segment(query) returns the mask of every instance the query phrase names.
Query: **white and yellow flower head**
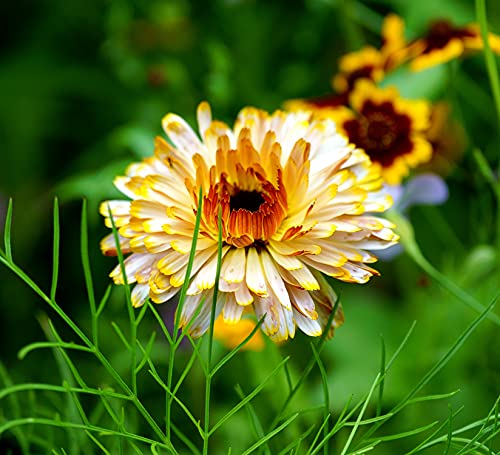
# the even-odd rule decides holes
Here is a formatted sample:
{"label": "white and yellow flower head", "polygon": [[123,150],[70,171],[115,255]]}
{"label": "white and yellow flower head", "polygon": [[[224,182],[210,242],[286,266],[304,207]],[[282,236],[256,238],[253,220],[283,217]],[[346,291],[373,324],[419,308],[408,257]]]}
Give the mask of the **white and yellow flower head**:
{"label": "white and yellow flower head", "polygon": [[[321,335],[337,298],[322,274],[348,282],[365,283],[377,272],[366,264],[377,261],[368,250],[384,249],[397,241],[391,223],[372,214],[390,208],[391,198],[382,191],[382,178],[365,153],[347,142],[330,118],[314,118],[312,113],[304,111],[289,113],[278,111],[272,114],[253,108],[245,108],[240,112],[233,128],[219,121],[213,121],[208,103],[201,103],[198,109],[199,136],[178,115],[168,114],[162,121],[171,144],[157,137],[154,156],[129,167],[125,177],[117,177],[114,185],[132,201],[105,201],[100,209],[110,227],[108,206],[118,229],[121,249],[130,255],[124,260],[128,283],[136,283],[132,293],[133,306],[141,306],[148,297],[156,303],[165,302],[178,293],[185,279],[197,212],[199,192],[203,194],[200,230],[185,303],[180,318],[183,327],[193,319],[190,329],[191,336],[201,336],[208,328],[216,276],[220,212],[222,231],[222,260],[215,316],[221,314],[226,323],[238,323],[245,308],[252,310],[259,319],[263,317],[262,330],[277,342],[294,336],[297,327],[310,336]],[[117,250],[112,234],[100,243],[105,255],[116,255]],[[119,266],[110,274],[117,285],[124,282]],[[344,321],[340,307],[333,319],[332,328],[338,327]]]}

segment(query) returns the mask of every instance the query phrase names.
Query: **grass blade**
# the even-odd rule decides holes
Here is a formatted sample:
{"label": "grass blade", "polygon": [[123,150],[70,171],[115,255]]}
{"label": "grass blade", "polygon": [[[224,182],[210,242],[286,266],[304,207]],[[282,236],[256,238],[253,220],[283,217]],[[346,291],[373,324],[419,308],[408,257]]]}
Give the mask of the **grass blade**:
{"label": "grass blade", "polygon": [[60,237],[59,207],[57,198],[58,197],[54,198],[53,213],[53,257],[52,274],[52,278],[50,294],[50,299],[55,302],[58,281],[59,267],[59,259]]}
{"label": "grass blade", "polygon": [[265,386],[279,371],[284,364],[289,360],[289,357],[285,357],[257,387],[241,401],[228,412],[214,425],[210,431],[210,436],[219,428],[233,415],[237,412],[255,397]]}
{"label": "grass blade", "polygon": [[380,373],[378,373],[372,385],[367,397],[359,414],[356,423],[353,428],[343,449],[340,455],[345,455],[358,429],[363,416],[370,401],[372,395],[379,381]]}
{"label": "grass blade", "polygon": [[244,452],[243,451],[242,455],[249,455],[259,447],[265,443],[275,435],[288,426],[288,425],[300,414],[296,413],[278,427],[266,435],[261,439],[254,444]]}
{"label": "grass blade", "polygon": [[[475,330],[481,322],[485,319],[496,303],[497,299],[495,299],[485,309],[464,331],[450,348],[441,358],[424,376],[413,388],[390,412],[392,415],[396,414],[405,407],[414,396],[433,379],[436,374],[445,366]],[[381,425],[388,419],[377,423],[368,430],[364,437],[368,438],[379,429]]]}
{"label": "grass blade", "polygon": [[11,243],[11,232],[12,222],[13,206],[13,202],[12,198],[9,198],[4,228],[4,242],[5,254],[8,262],[12,263],[13,261]]}

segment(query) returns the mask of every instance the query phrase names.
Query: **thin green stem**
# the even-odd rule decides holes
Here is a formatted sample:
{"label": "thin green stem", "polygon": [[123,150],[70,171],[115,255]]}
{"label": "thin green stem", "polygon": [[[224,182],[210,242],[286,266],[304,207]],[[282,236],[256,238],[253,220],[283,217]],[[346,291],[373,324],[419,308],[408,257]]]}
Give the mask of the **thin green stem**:
{"label": "thin green stem", "polygon": [[[251,426],[253,434],[256,439],[260,439],[266,437],[260,420],[251,403],[247,403],[245,407]],[[240,385],[238,383],[235,387],[236,392],[241,400],[245,399],[245,395]],[[267,443],[265,443],[261,450],[267,455],[272,455],[271,451]]]}
{"label": "thin green stem", "polygon": [[380,376],[380,372],[376,377],[372,385],[367,397],[359,414],[356,423],[353,428],[343,449],[341,455],[345,455],[356,433],[369,402],[374,391],[378,383]]}
{"label": "thin green stem", "polygon": [[[81,219],[81,258],[84,274],[88,298],[89,300],[92,325],[92,336],[93,344],[98,348],[98,322],[97,309],[92,276],[90,266],[88,247],[88,237],[87,214],[87,200],[83,199]],[[56,204],[54,207],[54,213],[56,213]],[[55,229],[54,234],[55,236]]]}
{"label": "thin green stem", "polygon": [[210,432],[210,408],[211,384],[213,375],[211,370],[212,366],[213,337],[214,333],[214,327],[218,296],[218,286],[220,275],[222,259],[222,211],[219,206],[218,219],[218,243],[217,264],[213,297],[210,316],[210,321],[208,341],[207,372],[205,384],[205,397],[204,420],[203,454],[208,455],[209,440]]}
{"label": "thin green stem", "polygon": [[[139,399],[132,391],[116,370],[113,367],[108,360],[101,352],[96,350],[94,354],[103,365],[108,372],[130,398],[130,399],[135,405],[141,414],[151,427],[160,440],[165,441],[170,445],[170,439],[165,436],[160,428]],[[171,446],[172,450],[173,446]]]}
{"label": "thin green stem", "polygon": [[500,251],[500,181],[495,175],[486,158],[478,147],[473,150],[473,155],[475,160],[482,175],[487,182],[490,186],[495,196],[496,200],[497,209],[496,211],[497,235],[496,239],[498,248]]}
{"label": "thin green stem", "polygon": [[486,11],[485,0],[476,0],[475,4],[476,6],[476,14],[484,44],[484,54],[488,75],[493,96],[497,115],[498,126],[500,127],[500,83],[499,76],[494,54],[491,49],[488,36],[489,35],[488,28]]}
{"label": "thin green stem", "polygon": [[93,344],[83,332],[62,309],[56,302],[50,299],[31,278],[14,263],[9,261],[1,255],[0,257],[0,263],[2,263],[19,277],[23,281],[51,307],[64,321],[86,345],[93,348]]}
{"label": "thin green stem", "polygon": [[4,230],[4,242],[5,254],[8,261],[12,263],[13,261],[11,245],[11,231],[12,221],[13,205],[13,201],[11,197],[9,200],[6,216]]}
{"label": "thin green stem", "polygon": [[59,258],[60,236],[59,209],[57,196],[55,199],[54,197],[53,216],[53,255],[52,278],[50,294],[50,299],[55,300],[57,288],[59,269]]}
{"label": "thin green stem", "polygon": [[18,384],[9,386],[1,389],[0,392],[0,400],[10,395],[18,392],[38,390],[57,392],[65,393],[68,391],[75,393],[94,395],[98,396],[103,395],[124,400],[132,401],[130,396],[107,390],[96,389],[88,387],[83,388],[79,387],[71,387],[69,388],[57,385],[41,383],[26,383],[22,384]]}
{"label": "thin green stem", "polygon": [[135,393],[133,393],[129,387],[110,363],[106,357],[100,351],[96,349],[92,342],[62,309],[59,305],[43,292],[35,282],[15,264],[4,257],[0,255],[0,262],[12,271],[32,289],[55,311],[80,339],[84,344],[90,348],[95,356],[125,393],[130,396],[131,400],[134,404],[140,413],[148,423],[156,434],[162,441],[166,441],[174,451],[170,443],[157,424],[140,401]]}
{"label": "thin green stem", "polygon": [[137,351],[136,347],[137,333],[137,327],[134,309],[131,298],[131,294],[126,272],[123,253],[121,249],[118,232],[111,209],[108,203],[108,215],[111,222],[113,234],[115,242],[120,267],[120,271],[122,276],[125,289],[126,302],[130,326],[130,343],[129,341],[130,349],[130,360],[131,386],[133,394],[137,396],[137,374],[136,370],[137,362]]}
{"label": "thin green stem", "polygon": [[460,348],[475,330],[482,321],[487,317],[488,313],[492,310],[496,303],[496,298],[485,309],[467,328],[458,338],[452,346],[440,359],[422,378],[406,396],[396,405],[390,411],[387,418],[376,423],[365,433],[364,438],[365,439],[369,438],[374,433],[393,415],[395,415],[408,405],[411,399],[427,384],[436,376],[439,371],[444,367]]}
{"label": "thin green stem", "polygon": [[[296,384],[290,392],[287,397],[280,410],[275,417],[270,426],[270,430],[274,429],[283,415],[288,406],[299,389],[312,370],[317,361],[313,356],[305,368],[303,373]],[[337,299],[321,336],[318,341],[316,350],[319,356],[322,350],[330,328],[334,320],[336,312],[340,303],[340,297],[337,297]]]}
{"label": "thin green stem", "polygon": [[[317,363],[321,375],[323,387],[324,401],[324,418],[325,424],[323,430],[324,436],[326,439],[329,431],[328,419],[330,414],[330,400],[328,384],[328,379],[326,371],[319,354],[316,349],[313,343],[311,343],[311,347],[312,351]],[[327,438],[323,447],[323,451],[325,455],[330,454],[328,440]]]}
{"label": "thin green stem", "polygon": [[[19,386],[18,385],[14,385],[3,363],[0,360],[0,379],[2,383],[0,389],[0,400],[7,396],[9,404],[9,414],[5,413],[4,417],[8,415],[10,418],[14,418],[16,419],[21,418],[21,404],[18,399],[17,394],[11,393],[9,392]],[[12,433],[14,434],[18,441],[23,455],[28,455],[31,453],[30,446],[31,443],[25,432],[19,429],[13,429]]]}
{"label": "thin green stem", "polygon": [[378,398],[376,415],[377,417],[381,415],[383,398],[385,378],[386,368],[385,361],[386,363],[386,353],[385,342],[383,337],[381,334],[381,360],[380,371],[381,379],[379,387],[379,393]]}
{"label": "thin green stem", "polygon": [[[178,345],[177,341],[181,315],[185,300],[191,274],[193,264],[196,252],[196,248],[201,220],[203,195],[201,187],[198,197],[198,209],[196,215],[191,248],[183,284],[179,296],[177,308],[175,314],[173,331],[171,336],[166,336],[170,344],[167,375],[167,380],[166,384],[168,391],[172,390],[174,365],[175,363],[175,355]],[[173,401],[173,397],[167,392],[165,396],[166,403],[165,410],[165,422],[167,439],[170,439],[171,429],[171,410]]]}
{"label": "thin green stem", "polygon": [[[492,49],[491,49],[488,37],[489,36],[486,11],[485,0],[476,0],[476,14],[484,44],[484,56],[494,102],[497,116],[498,127],[500,128],[500,81],[498,69]],[[497,235],[496,239],[498,248],[500,248],[500,205],[497,208]],[[498,198],[498,194],[500,193],[500,182],[497,180],[495,187],[497,188],[495,192],[497,196],[497,202],[500,204],[500,198]],[[498,171],[500,174],[500,159],[498,165]]]}
{"label": "thin green stem", "polygon": [[[413,257],[415,261],[420,267],[440,284],[444,289],[478,313],[484,312],[485,307],[474,298],[458,287],[455,283],[440,272],[422,255]],[[500,317],[493,313],[491,313],[486,317],[500,326]]]}
{"label": "thin green stem", "polygon": [[[485,311],[485,307],[473,297],[464,291],[451,280],[435,268],[425,257],[415,239],[413,228],[409,221],[396,212],[393,211],[388,214],[398,227],[398,231],[401,236],[401,241],[406,251],[409,255],[425,272],[439,283],[442,287],[459,300],[470,308],[480,314]],[[500,325],[500,316],[494,313],[487,313],[486,317],[498,325]]]}
{"label": "thin green stem", "polygon": [[185,278],[180,293],[178,306],[175,317],[174,324],[174,332],[172,336],[174,341],[177,339],[177,332],[179,328],[181,315],[187,292],[189,285],[189,279],[190,281],[192,267],[196,253],[196,247],[198,238],[201,219],[203,197],[202,188],[200,188],[198,199],[198,209],[196,214],[195,223],[193,231],[193,236],[189,259],[187,265]]}
{"label": "thin green stem", "polygon": [[0,426],[0,434],[10,429],[23,425],[30,425],[34,424],[51,426],[63,428],[69,428],[86,430],[102,434],[115,435],[150,444],[156,444],[170,451],[171,447],[166,443],[161,443],[145,437],[131,433],[111,430],[111,429],[90,425],[80,424],[69,422],[60,421],[44,418],[38,418],[28,417],[30,418],[13,419]]}

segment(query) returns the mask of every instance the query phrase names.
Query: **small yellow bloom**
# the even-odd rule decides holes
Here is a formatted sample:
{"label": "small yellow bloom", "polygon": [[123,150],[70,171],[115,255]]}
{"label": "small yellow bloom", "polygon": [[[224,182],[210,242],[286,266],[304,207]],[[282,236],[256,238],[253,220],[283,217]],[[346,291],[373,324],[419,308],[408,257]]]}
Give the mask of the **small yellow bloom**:
{"label": "small yellow bloom", "polygon": [[445,102],[440,102],[433,105],[430,116],[430,127],[426,134],[428,139],[432,146],[433,150],[432,157],[430,161],[419,168],[421,171],[433,172],[443,176],[447,175],[454,169],[464,153],[466,144],[466,135],[463,127],[457,120],[452,118],[450,105]]}
{"label": "small yellow bloom", "polygon": [[377,83],[385,77],[386,73],[394,69],[405,61],[407,54],[402,52],[406,45],[404,37],[404,25],[402,19],[394,14],[390,14],[384,18],[382,29],[382,45],[380,49],[370,46],[365,46],[360,50],[343,55],[338,61],[338,72],[332,79],[332,85],[336,93],[311,98],[287,100],[283,106],[288,110],[314,110],[317,114],[322,111],[321,115],[328,115],[328,110],[347,105],[349,101],[349,95],[358,80],[367,79]]}
{"label": "small yellow bloom", "polygon": [[[415,40],[408,45],[405,52],[412,60],[409,68],[415,71],[420,71],[444,63],[473,51],[477,51],[482,49],[484,45],[478,24],[471,24],[461,27],[456,26],[446,19],[442,19],[432,23],[427,32],[423,37]],[[490,47],[495,53],[500,54],[500,36],[490,33],[488,37]]]}
{"label": "small yellow bloom", "polygon": [[[224,321],[223,317],[219,316],[214,325],[214,337],[226,346],[227,348],[232,349],[236,347],[245,340],[256,327],[255,321],[248,319],[241,319],[237,322],[233,324]],[[242,348],[245,350],[260,351],[264,349],[265,345],[261,330],[257,331],[247,342]]]}
{"label": "small yellow bloom", "polygon": [[371,81],[361,80],[356,85],[349,98],[351,110],[345,107],[329,113],[352,143],[364,150],[379,169],[386,182],[393,185],[399,183],[408,174],[410,169],[428,161],[432,155],[432,147],[426,136],[426,131],[429,127],[430,109],[430,104],[422,100],[415,101],[402,99],[396,88],[378,88]]}
{"label": "small yellow bloom", "polygon": [[375,82],[381,81],[384,77],[386,73],[401,64],[404,59],[404,55],[399,52],[406,44],[404,38],[404,25],[402,19],[396,15],[390,14],[384,20],[382,28],[382,45],[380,50],[370,46],[366,46],[360,50],[346,54],[339,59],[339,73],[333,77],[332,82],[333,87],[337,93],[344,93],[349,92],[353,89],[356,82],[361,79],[368,79]]}
{"label": "small yellow bloom", "polygon": [[[312,337],[323,332],[336,300],[336,295],[322,274],[347,282],[364,283],[379,272],[367,265],[377,260],[368,250],[387,248],[399,239],[392,231],[393,224],[372,214],[387,210],[393,201],[382,189],[383,180],[364,152],[350,144],[337,130],[332,119],[315,117],[311,112],[276,112],[272,114],[253,108],[242,109],[233,127],[213,119],[207,102],[198,107],[198,136],[182,118],[171,113],[163,118],[163,127],[170,140],[156,139],[154,156],[131,165],[124,176],[115,179],[115,186],[132,200],[105,201],[99,208],[109,227],[111,214],[119,230],[119,239],[122,252],[131,254],[124,260],[127,280],[135,285],[131,295],[134,306],[141,306],[148,297],[156,303],[166,302],[178,293],[186,277],[200,190],[203,198],[200,229],[185,302],[180,315],[181,327],[191,322],[190,332],[193,337],[200,336],[208,330],[217,272],[219,223],[222,227],[222,260],[215,313],[227,323],[238,323],[245,309],[263,319],[262,330],[275,341],[282,341],[294,336],[296,327]],[[113,237],[109,234],[100,244],[105,255],[117,255]],[[118,265],[110,275],[118,285],[125,281]],[[343,316],[340,307],[333,318],[332,330],[342,324]]]}

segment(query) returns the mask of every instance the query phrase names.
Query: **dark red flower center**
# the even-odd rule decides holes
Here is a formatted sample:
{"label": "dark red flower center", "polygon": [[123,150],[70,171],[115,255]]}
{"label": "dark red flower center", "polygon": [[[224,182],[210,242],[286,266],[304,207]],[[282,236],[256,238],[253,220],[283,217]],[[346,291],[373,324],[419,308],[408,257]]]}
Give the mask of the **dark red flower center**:
{"label": "dark red flower center", "polygon": [[473,37],[475,34],[466,28],[455,28],[452,23],[446,20],[439,20],[432,23],[428,32],[425,38],[426,46],[423,53],[428,53],[436,49],[443,49],[452,39],[456,38],[461,39],[467,37]]}
{"label": "dark red flower center", "polygon": [[396,112],[394,106],[391,102],[385,102],[378,104],[371,101],[365,101],[359,113],[359,117],[345,122],[344,126],[350,141],[358,147],[363,148],[373,161],[378,162],[385,167],[390,166],[398,156],[409,153],[413,149],[413,144],[410,138],[411,120],[407,115]]}
{"label": "dark red flower center", "polygon": [[347,96],[344,94],[339,95],[335,94],[329,95],[320,96],[320,97],[309,98],[305,100],[307,103],[312,105],[318,108],[323,108],[336,107],[344,105],[347,103]]}
{"label": "dark red flower center", "polygon": [[356,82],[361,79],[369,79],[373,80],[373,73],[374,69],[375,69],[373,65],[366,65],[353,71],[347,75],[346,79],[348,87],[347,91],[352,91]]}

